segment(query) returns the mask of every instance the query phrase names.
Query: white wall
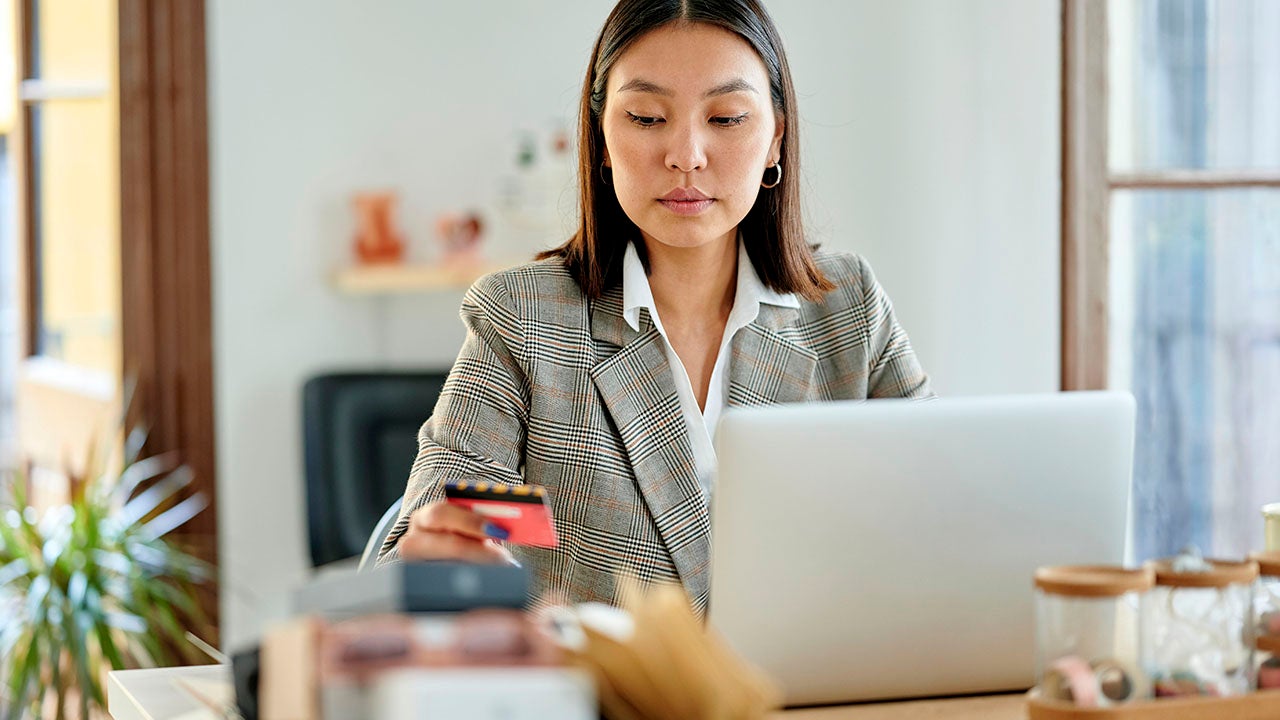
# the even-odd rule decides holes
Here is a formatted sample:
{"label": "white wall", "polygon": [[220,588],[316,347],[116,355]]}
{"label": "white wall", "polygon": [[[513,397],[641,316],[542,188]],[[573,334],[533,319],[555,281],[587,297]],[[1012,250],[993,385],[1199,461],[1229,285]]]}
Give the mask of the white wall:
{"label": "white wall", "polygon": [[801,105],[804,159],[811,196],[810,228],[835,247],[858,251],[869,259],[893,300],[917,351],[940,392],[948,395],[1056,390],[1058,386],[1059,266],[1059,8],[1053,0],[922,0],[852,3],[785,0],[771,3],[790,55]]}
{"label": "white wall", "polygon": [[[288,589],[305,577],[306,563],[300,436],[300,387],[315,372],[343,367],[448,365],[462,340],[457,293],[376,300],[340,297],[325,278],[346,256],[353,225],[347,204],[352,191],[376,185],[400,188],[403,225],[419,256],[426,252],[432,218],[441,211],[491,203],[499,176],[509,168],[514,128],[543,128],[552,118],[571,118],[592,41],[612,2],[601,0],[528,0],[480,3],[217,0],[208,4],[217,432],[225,645],[233,647],[252,638],[263,623],[284,612]],[[861,0],[773,0],[771,7],[788,47],[800,96],[811,228],[830,247],[860,251],[870,259],[893,299],[923,361],[944,394],[1056,390],[1058,367],[1058,4],[1053,0]]]}

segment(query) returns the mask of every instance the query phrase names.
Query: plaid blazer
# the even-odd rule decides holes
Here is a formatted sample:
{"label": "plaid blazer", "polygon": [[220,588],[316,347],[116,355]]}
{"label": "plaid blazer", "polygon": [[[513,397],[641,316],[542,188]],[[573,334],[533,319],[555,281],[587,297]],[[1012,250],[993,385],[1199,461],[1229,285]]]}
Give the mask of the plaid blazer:
{"label": "plaid blazer", "polygon": [[[628,574],[643,582],[681,581],[699,613],[708,601],[711,530],[708,504],[699,486],[693,453],[661,336],[644,310],[636,332],[625,322],[620,284],[590,302],[558,258],[494,273],[477,281],[465,296],[460,314],[469,332],[432,415],[419,431],[419,451],[411,470],[401,515],[380,551],[380,564],[398,559],[397,545],[414,510],[442,498],[444,480],[474,478],[511,484],[527,482],[547,487],[560,543],[556,549],[510,548],[533,573],[535,596],[558,602],[617,602],[615,578]],[[757,319],[732,339],[728,406],[867,398],[932,396],[931,386],[870,267],[857,255],[818,252],[817,264],[837,287],[819,303],[802,301],[799,309],[762,304]]]}

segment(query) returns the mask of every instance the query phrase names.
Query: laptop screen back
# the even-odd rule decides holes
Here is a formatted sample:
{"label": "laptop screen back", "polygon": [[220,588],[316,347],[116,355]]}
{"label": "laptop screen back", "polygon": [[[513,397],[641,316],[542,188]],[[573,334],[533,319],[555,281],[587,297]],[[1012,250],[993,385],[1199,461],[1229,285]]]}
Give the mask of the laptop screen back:
{"label": "laptop screen back", "polygon": [[1059,394],[908,401],[839,402],[730,410],[717,431],[719,470],[713,504],[713,565],[709,619],[737,651],[783,684],[790,705],[1026,689],[1033,684],[1033,572],[1039,565],[1121,563],[1124,556],[1134,428],[1134,400],[1122,393],[1063,393]]}

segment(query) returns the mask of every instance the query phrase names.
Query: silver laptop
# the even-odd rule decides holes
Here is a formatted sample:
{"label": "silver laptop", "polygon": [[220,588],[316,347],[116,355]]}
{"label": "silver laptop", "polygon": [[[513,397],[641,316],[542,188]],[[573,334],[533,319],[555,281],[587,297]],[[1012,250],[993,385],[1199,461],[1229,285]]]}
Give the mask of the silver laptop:
{"label": "silver laptop", "polygon": [[1124,557],[1134,430],[1134,399],[1123,393],[1064,393],[1056,394],[908,401],[840,402],[730,410],[716,431],[719,469],[713,504],[713,560],[709,620],[738,652],[782,684],[788,705],[1019,690],[1034,684],[1033,571],[1040,565],[1121,563]]}

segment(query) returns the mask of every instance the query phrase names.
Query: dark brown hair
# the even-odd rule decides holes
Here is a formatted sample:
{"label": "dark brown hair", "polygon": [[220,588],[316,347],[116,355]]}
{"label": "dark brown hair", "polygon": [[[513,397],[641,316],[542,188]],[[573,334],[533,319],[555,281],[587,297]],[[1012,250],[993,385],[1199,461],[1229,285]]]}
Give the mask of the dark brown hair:
{"label": "dark brown hair", "polygon": [[633,240],[647,268],[647,260],[641,234],[622,209],[615,194],[597,171],[603,160],[604,139],[601,121],[609,72],[623,52],[642,35],[673,22],[704,23],[727,29],[746,40],[761,58],[768,73],[773,106],[786,122],[779,160],[784,170],[779,186],[762,190],[752,208],[739,225],[747,253],[763,284],[780,293],[795,293],[815,302],[834,287],[818,269],[804,235],[800,204],[798,119],[795,93],[787,61],[776,27],[758,0],[620,0],[607,18],[596,41],[583,86],[579,112],[579,229],[564,245],[538,254],[539,258],[561,257],[587,296],[595,300],[608,287],[620,281],[622,264],[627,242]]}

